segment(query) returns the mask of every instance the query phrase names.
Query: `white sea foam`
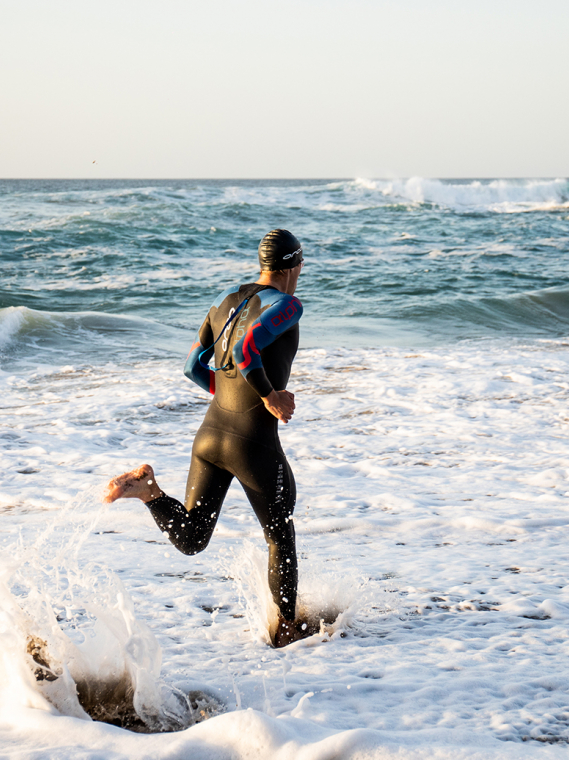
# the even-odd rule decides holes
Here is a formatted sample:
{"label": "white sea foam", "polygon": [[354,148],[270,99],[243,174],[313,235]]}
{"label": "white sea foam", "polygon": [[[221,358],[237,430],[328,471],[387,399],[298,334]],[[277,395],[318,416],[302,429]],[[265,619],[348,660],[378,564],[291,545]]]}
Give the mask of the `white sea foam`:
{"label": "white sea foam", "polygon": [[[5,757],[134,757],[149,752],[156,758],[198,756],[206,742],[211,757],[392,757],[490,758],[547,756],[560,750],[542,743],[569,740],[566,654],[569,607],[566,540],[569,465],[565,445],[569,395],[567,345],[560,340],[529,343],[485,341],[417,352],[398,349],[300,351],[291,381],[299,405],[293,421],[281,434],[296,477],[299,495],[295,516],[300,562],[300,604],[314,611],[344,610],[334,627],[282,651],[267,647],[271,603],[266,584],[266,550],[259,526],[239,486],[231,487],[213,540],[205,553],[189,558],[178,553],[159,532],[143,504],[128,499],[104,509],[92,492],[110,476],[149,459],[156,467],[158,482],[172,495],[182,496],[193,436],[203,415],[208,395],[186,382],[176,361],[151,359],[89,366],[64,363],[23,375],[6,371],[0,376],[4,410],[0,449],[0,468],[9,476],[2,485],[3,653],[11,654],[4,666],[0,739]],[[81,718],[73,684],[110,683],[118,671],[141,687],[148,716],[168,693],[179,708],[178,692],[205,695],[222,713],[181,733],[147,737]],[[59,677],[54,681],[33,679],[45,654]],[[25,653],[30,637],[36,642],[36,660]]]}
{"label": "white sea foam", "polygon": [[569,208],[569,181],[565,179],[543,180],[507,180],[501,179],[489,181],[478,180],[461,182],[456,182],[414,177],[406,180],[369,180],[359,179],[354,182],[354,187],[378,192],[384,197],[395,201],[404,200],[416,203],[427,203],[454,208],[478,208],[498,212],[515,212]]}
{"label": "white sea foam", "polygon": [[267,187],[262,189],[237,186],[228,188],[218,204],[256,205],[260,207],[276,206],[290,208],[300,206],[324,212],[348,214],[383,207],[387,205],[432,204],[440,207],[458,210],[477,210],[500,213],[515,213],[527,211],[551,211],[569,208],[569,180],[561,178],[549,180],[530,179],[524,180],[476,180],[456,181],[413,177],[408,179],[376,180],[359,178],[355,180],[333,183],[316,187],[301,185],[297,187]]}

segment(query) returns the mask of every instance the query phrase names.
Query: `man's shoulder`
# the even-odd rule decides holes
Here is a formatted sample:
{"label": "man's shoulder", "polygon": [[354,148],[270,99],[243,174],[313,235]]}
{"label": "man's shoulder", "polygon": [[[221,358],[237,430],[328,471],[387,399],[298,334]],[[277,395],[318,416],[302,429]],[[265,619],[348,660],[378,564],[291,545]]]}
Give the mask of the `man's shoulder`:
{"label": "man's shoulder", "polygon": [[233,295],[239,292],[240,284],[231,286],[227,288],[218,295],[212,305],[212,308],[219,308],[223,302],[228,296]]}
{"label": "man's shoulder", "polygon": [[290,305],[302,308],[302,305],[300,301],[296,296],[292,296],[286,293],[273,288],[269,288],[258,293],[261,301],[261,308],[264,309],[274,305],[278,305],[285,308]]}
{"label": "man's shoulder", "polygon": [[294,296],[285,293],[279,292],[279,298],[274,300],[269,304],[269,308],[264,309],[260,318],[261,324],[271,333],[275,335],[289,329],[298,323],[303,312],[303,308],[299,299]]}
{"label": "man's shoulder", "polygon": [[278,290],[273,287],[266,287],[259,289],[258,283],[247,283],[245,284],[239,284],[228,287],[217,296],[211,307],[217,309],[220,307],[227,298],[237,296],[238,301],[258,297],[260,310],[262,313],[272,307],[302,312],[302,305],[300,301],[297,297]]}

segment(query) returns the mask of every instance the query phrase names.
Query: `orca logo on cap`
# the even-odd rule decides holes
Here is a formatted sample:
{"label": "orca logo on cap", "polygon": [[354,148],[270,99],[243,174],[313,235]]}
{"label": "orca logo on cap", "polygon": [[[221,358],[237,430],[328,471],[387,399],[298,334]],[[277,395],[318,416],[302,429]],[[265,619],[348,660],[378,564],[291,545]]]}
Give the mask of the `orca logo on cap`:
{"label": "orca logo on cap", "polygon": [[302,248],[300,248],[295,251],[282,257],[283,260],[287,260],[302,252]]}

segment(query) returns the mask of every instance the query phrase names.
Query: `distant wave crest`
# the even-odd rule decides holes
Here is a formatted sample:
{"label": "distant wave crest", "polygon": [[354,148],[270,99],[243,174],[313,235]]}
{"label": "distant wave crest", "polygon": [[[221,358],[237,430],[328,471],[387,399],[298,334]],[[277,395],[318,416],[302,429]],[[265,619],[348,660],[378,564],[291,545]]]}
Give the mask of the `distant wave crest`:
{"label": "distant wave crest", "polygon": [[523,211],[550,210],[569,208],[569,180],[560,178],[551,180],[528,179],[524,180],[508,180],[507,179],[460,181],[429,179],[414,177],[409,179],[387,180],[375,180],[355,179],[353,186],[381,193],[385,198],[416,203],[426,203],[458,209],[475,209],[511,213]]}

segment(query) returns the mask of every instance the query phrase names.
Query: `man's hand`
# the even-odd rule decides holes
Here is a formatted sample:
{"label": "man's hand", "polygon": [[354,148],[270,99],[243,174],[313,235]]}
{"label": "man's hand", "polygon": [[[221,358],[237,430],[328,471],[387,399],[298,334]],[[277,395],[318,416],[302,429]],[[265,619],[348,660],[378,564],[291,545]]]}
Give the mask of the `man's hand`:
{"label": "man's hand", "polygon": [[287,424],[294,413],[295,408],[294,395],[286,390],[278,391],[272,390],[270,394],[262,399],[266,408],[271,414],[284,423]]}

